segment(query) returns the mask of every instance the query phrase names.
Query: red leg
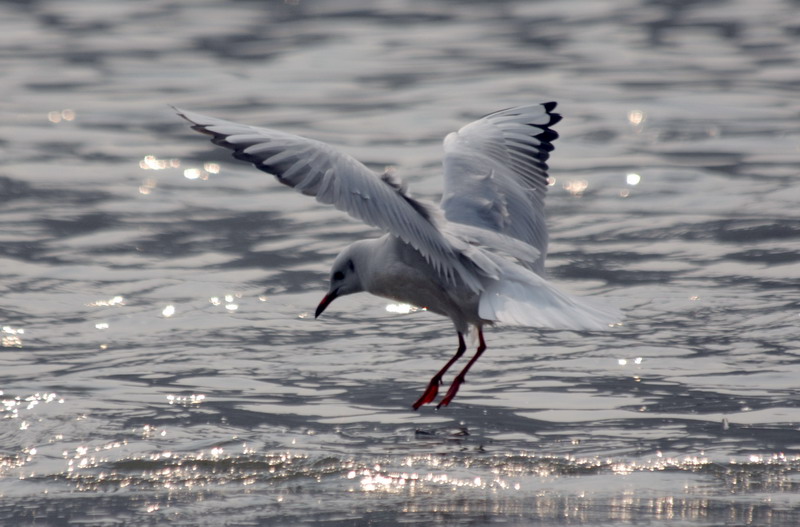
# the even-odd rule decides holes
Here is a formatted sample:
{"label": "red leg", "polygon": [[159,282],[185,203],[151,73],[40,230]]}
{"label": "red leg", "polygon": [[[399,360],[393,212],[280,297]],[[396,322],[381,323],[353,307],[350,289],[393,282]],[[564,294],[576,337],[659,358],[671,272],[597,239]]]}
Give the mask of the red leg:
{"label": "red leg", "polygon": [[437,405],[437,409],[443,406],[447,406],[456,395],[461,385],[464,381],[467,373],[471,367],[479,358],[485,350],[487,348],[482,331],[482,328],[478,327],[479,344],[476,353],[470,360],[460,373],[455,377],[447,393],[441,402]]}
{"label": "red leg", "polygon": [[458,332],[459,345],[455,354],[437,374],[433,376],[423,394],[413,405],[413,409],[416,410],[423,405],[434,401],[437,395],[439,386],[441,384],[443,376],[452,365],[454,363],[461,357],[466,349],[466,345],[462,333]]}

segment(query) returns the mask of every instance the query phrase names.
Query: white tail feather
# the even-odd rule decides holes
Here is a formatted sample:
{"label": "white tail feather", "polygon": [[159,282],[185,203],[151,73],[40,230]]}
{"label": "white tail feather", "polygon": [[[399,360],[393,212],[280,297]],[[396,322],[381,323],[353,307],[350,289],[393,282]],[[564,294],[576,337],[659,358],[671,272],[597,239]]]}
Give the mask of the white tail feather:
{"label": "white tail feather", "polygon": [[584,330],[607,330],[622,319],[621,311],[613,307],[603,305],[590,300],[574,297],[560,291],[535,274],[516,265],[512,276],[506,275],[503,280],[490,281],[481,295],[479,305],[479,316],[483,319],[496,321],[512,325],[559,329]]}

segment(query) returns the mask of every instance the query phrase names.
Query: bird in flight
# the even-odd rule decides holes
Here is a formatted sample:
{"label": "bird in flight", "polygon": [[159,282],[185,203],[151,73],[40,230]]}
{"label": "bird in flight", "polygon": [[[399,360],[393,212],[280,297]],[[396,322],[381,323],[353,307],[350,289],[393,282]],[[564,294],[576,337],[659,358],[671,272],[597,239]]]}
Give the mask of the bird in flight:
{"label": "bird in flight", "polygon": [[420,307],[452,319],[459,345],[453,357],[432,377],[421,397],[412,405],[415,410],[435,401],[445,373],[466,351],[465,335],[472,326],[477,331],[478,349],[450,385],[437,407],[447,406],[456,395],[471,367],[486,349],[483,327],[497,322],[510,325],[573,330],[606,330],[621,320],[619,310],[561,292],[543,277],[548,240],[544,209],[548,179],[546,163],[558,135],[551,127],[562,119],[555,111],[556,102],[514,107],[491,113],[447,135],[444,141],[444,190],[439,205],[412,197],[401,180],[392,173],[377,174],[352,157],[324,143],[272,129],[240,124],[174,108],[195,130],[210,136],[213,143],[231,150],[234,157],[276,177],[278,181],[386,232],[382,237],[354,242],[337,255],[331,270],[329,290],[316,309],[316,318],[338,297],[365,291],[377,296]]}

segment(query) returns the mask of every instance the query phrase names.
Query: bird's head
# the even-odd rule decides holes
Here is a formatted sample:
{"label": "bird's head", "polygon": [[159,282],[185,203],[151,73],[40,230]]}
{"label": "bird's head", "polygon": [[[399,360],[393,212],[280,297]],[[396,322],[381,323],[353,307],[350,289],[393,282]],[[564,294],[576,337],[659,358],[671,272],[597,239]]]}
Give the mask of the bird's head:
{"label": "bird's head", "polygon": [[361,278],[358,272],[360,266],[358,264],[358,252],[354,244],[343,251],[337,257],[331,269],[329,290],[318,306],[315,313],[315,318],[319,317],[326,308],[337,298],[346,295],[364,291]]}

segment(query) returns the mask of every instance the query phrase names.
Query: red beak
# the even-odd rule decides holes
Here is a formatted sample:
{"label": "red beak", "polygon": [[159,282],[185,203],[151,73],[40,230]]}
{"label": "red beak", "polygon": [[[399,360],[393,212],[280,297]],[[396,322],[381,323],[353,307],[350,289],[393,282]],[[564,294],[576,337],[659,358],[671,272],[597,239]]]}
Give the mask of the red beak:
{"label": "red beak", "polygon": [[315,318],[318,318],[329,305],[332,301],[336,299],[338,295],[338,288],[325,295],[324,297],[318,306],[315,313]]}

